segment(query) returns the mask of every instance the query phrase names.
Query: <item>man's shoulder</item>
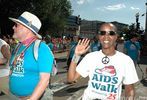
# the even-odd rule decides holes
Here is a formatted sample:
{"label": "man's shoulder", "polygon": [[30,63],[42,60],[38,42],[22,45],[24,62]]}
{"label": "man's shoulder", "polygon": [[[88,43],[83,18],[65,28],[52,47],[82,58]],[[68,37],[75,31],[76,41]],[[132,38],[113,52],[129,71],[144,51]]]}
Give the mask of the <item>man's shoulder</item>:
{"label": "man's shoulder", "polygon": [[43,47],[48,45],[43,41],[40,41],[40,46],[44,46]]}
{"label": "man's shoulder", "polygon": [[43,50],[45,53],[46,50],[50,50],[50,49],[47,44],[43,41],[40,41],[40,43],[38,47],[40,52],[40,50]]}

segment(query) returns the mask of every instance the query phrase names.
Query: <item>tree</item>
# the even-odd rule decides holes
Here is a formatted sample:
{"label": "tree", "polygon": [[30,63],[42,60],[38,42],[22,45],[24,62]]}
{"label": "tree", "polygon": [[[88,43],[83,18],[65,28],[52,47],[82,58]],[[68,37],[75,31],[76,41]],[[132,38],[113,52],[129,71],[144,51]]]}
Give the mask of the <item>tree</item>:
{"label": "tree", "polygon": [[129,27],[125,29],[124,28],[125,38],[124,36],[125,40],[126,40],[130,39],[132,35],[132,34],[136,34],[137,33],[135,25],[135,23],[131,23],[133,24],[129,25]]}
{"label": "tree", "polygon": [[17,18],[21,13],[25,11],[29,11],[33,13],[39,17],[41,19],[42,23],[41,33],[45,33],[44,34],[48,31],[52,33],[52,32],[57,33],[64,29],[64,27],[66,23],[66,19],[72,12],[71,8],[71,4],[69,0],[10,0],[0,0],[0,18],[4,20],[1,20],[0,25],[1,28],[3,33],[10,33],[6,30],[11,29],[7,27],[12,27],[12,24],[8,19],[9,16]]}

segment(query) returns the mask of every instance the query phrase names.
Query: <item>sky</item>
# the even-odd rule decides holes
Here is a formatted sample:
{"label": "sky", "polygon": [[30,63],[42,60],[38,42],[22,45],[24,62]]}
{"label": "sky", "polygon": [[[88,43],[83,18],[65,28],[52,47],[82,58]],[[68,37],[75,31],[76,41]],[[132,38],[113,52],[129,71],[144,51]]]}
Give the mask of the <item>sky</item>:
{"label": "sky", "polygon": [[141,16],[146,12],[146,5],[145,7],[146,0],[70,0],[71,2],[73,12],[73,16],[74,15],[78,16],[79,14],[82,19],[91,20],[95,20],[109,22],[116,21],[127,24],[131,25],[131,24],[136,22],[136,17],[135,17],[138,12],[139,14],[139,19],[140,25],[144,30],[145,24],[145,16]]}

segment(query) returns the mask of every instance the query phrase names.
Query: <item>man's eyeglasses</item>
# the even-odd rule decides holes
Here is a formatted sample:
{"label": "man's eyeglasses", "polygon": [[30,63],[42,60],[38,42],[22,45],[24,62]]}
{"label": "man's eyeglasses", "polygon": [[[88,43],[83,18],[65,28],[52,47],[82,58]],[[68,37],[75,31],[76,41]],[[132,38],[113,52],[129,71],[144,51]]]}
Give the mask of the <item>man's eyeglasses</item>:
{"label": "man's eyeglasses", "polygon": [[117,34],[116,32],[112,31],[99,31],[98,34],[100,35],[104,35],[109,34],[107,35],[113,36]]}

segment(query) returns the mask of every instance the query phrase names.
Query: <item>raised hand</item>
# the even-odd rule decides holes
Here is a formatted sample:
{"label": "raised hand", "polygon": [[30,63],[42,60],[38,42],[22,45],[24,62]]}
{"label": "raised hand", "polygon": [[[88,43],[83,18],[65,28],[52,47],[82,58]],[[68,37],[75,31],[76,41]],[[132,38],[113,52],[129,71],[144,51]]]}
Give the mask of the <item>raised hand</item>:
{"label": "raised hand", "polygon": [[81,41],[80,39],[75,49],[75,55],[79,55],[79,56],[86,53],[90,47],[89,42],[91,41],[88,39],[82,39]]}

